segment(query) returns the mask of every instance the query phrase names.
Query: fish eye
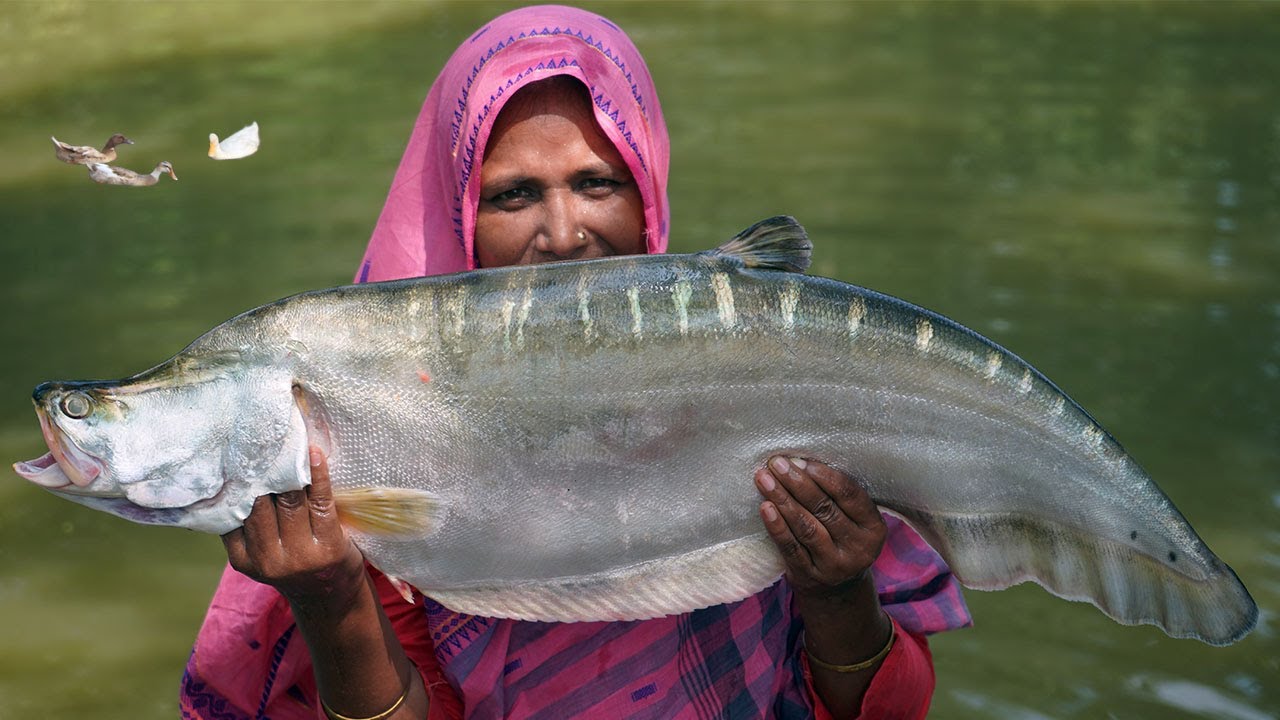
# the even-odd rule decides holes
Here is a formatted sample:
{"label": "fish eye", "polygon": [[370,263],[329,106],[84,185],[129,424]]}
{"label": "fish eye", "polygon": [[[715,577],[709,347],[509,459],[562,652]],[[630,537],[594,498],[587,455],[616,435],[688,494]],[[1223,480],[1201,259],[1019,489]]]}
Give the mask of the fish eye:
{"label": "fish eye", "polygon": [[67,416],[74,419],[82,419],[90,414],[92,407],[92,403],[89,397],[83,393],[79,392],[72,392],[63,397],[60,402],[60,407],[63,413]]}

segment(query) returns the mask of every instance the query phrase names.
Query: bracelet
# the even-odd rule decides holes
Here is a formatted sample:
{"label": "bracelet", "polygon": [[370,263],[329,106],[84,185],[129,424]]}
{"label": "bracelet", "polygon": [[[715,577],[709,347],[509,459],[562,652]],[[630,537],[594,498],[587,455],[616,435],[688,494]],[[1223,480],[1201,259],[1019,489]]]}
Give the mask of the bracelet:
{"label": "bracelet", "polygon": [[324,702],[323,698],[320,700],[322,708],[326,716],[331,720],[385,720],[394,714],[405,702],[413,687],[412,678],[410,674],[410,679],[405,684],[403,692],[388,709],[374,715],[363,718],[355,718],[343,715],[333,710]]}
{"label": "bracelet", "polygon": [[853,673],[868,669],[883,659],[890,651],[896,638],[896,629],[891,620],[891,630],[889,638],[884,647],[871,657],[863,661],[847,665],[839,665],[826,662],[818,658],[805,645],[805,651],[811,664],[823,669],[840,673]]}

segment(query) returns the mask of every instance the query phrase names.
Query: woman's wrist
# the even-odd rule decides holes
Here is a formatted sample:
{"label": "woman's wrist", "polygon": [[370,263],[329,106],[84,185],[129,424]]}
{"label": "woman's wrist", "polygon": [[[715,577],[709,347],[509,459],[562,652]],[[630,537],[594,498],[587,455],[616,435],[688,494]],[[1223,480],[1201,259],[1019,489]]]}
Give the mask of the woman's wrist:
{"label": "woman's wrist", "polygon": [[328,716],[338,718],[376,718],[421,717],[426,703],[426,695],[418,672],[400,644],[381,604],[376,587],[362,563],[355,587],[343,587],[338,582],[328,591],[291,603],[300,630],[306,639],[311,654],[321,701]]}
{"label": "woman's wrist", "polygon": [[377,596],[372,590],[362,555],[357,552],[342,563],[308,576],[301,582],[282,581],[274,586],[288,600],[295,613],[328,615],[343,614],[371,594]]}
{"label": "woman's wrist", "polygon": [[814,652],[807,642],[807,638],[802,634],[802,644],[808,657],[811,666],[836,673],[847,674],[862,672],[876,667],[887,657],[893,646],[896,636],[895,628],[890,620],[890,630],[887,641],[876,653],[867,658],[853,663],[841,664],[829,662],[822,659]]}
{"label": "woman's wrist", "polygon": [[829,664],[840,665],[857,664],[876,654],[888,643],[893,631],[892,622],[881,608],[871,573],[866,573],[850,585],[837,592],[796,592],[797,608],[804,623],[806,649]]}
{"label": "woman's wrist", "polygon": [[416,669],[410,661],[406,668],[407,672],[403,682],[403,687],[398,697],[388,705],[386,709],[371,715],[354,716],[340,713],[333,709],[321,696],[321,704],[323,712],[329,720],[387,720],[393,717],[404,706],[419,683],[415,683]]}

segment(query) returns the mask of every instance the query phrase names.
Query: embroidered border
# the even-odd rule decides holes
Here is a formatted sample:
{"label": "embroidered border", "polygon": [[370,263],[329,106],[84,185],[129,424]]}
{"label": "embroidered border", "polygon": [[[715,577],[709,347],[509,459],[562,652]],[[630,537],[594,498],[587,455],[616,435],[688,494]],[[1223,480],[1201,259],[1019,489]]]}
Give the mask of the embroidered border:
{"label": "embroidered border", "polygon": [[238,711],[223,697],[208,687],[206,683],[196,679],[192,672],[192,659],[189,659],[181,680],[180,713],[182,720],[248,720],[247,716]]}
{"label": "embroidered border", "polygon": [[[531,38],[565,36],[575,37],[600,52],[616,66],[630,85],[631,93],[643,119],[648,120],[647,105],[639,86],[621,55],[590,34],[568,27],[543,27],[512,35],[491,45],[472,68],[457,97],[450,128],[451,153],[456,156],[460,149],[463,153],[461,177],[454,194],[451,212],[455,235],[461,245],[465,245],[462,218],[463,199],[473,171],[478,135],[493,106],[512,87],[529,74],[538,71],[580,66],[576,60],[567,56],[542,61],[508,78],[506,83],[491,95],[477,114],[466,137],[465,148],[459,148],[462,141],[462,124],[474,82],[481,71],[498,52],[518,41]],[[619,118],[622,108],[615,106],[598,87],[593,86],[588,88],[593,101],[599,110],[614,122],[621,137],[631,149],[644,172],[649,172],[646,159],[631,131],[627,129],[625,120]],[[487,26],[470,38],[472,43],[488,30]]]}

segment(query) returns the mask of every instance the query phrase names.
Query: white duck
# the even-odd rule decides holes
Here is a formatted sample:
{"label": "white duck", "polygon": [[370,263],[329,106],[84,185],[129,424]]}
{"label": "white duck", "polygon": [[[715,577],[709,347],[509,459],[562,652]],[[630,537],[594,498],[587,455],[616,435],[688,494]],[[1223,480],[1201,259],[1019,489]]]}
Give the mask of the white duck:
{"label": "white duck", "polygon": [[132,186],[149,186],[157,184],[162,173],[168,173],[173,180],[178,180],[171,164],[166,161],[161,161],[150,174],[143,174],[130,170],[101,163],[94,163],[89,165],[89,175],[92,180],[102,184]]}
{"label": "white duck", "polygon": [[258,125],[255,121],[220,142],[216,134],[210,133],[209,138],[210,142],[208,156],[216,160],[240,159],[255,153],[259,147],[260,142]]}
{"label": "white duck", "polygon": [[90,146],[77,146],[64,143],[51,136],[55,149],[56,157],[63,162],[70,164],[88,165],[94,163],[108,163],[117,159],[116,145],[135,143],[120,133],[116,133],[111,136],[101,150]]}

